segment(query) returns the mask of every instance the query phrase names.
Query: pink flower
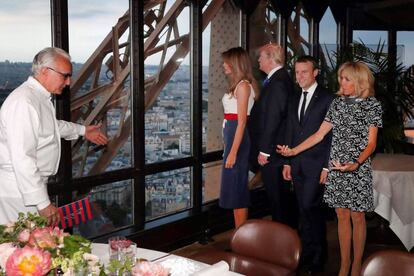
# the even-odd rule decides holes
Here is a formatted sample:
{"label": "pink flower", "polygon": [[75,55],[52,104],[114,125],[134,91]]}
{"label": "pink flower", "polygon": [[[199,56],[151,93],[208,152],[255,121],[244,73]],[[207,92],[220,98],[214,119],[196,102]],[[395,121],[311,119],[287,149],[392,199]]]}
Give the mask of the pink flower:
{"label": "pink flower", "polygon": [[48,252],[37,248],[33,248],[26,246],[20,250],[20,248],[16,249],[13,253],[8,259],[6,265],[7,276],[41,276],[47,274],[51,267],[51,254]]}
{"label": "pink flower", "polygon": [[20,232],[17,238],[19,242],[23,243],[27,243],[29,240],[30,235],[30,231],[28,229],[24,229],[24,230]]}
{"label": "pink flower", "polygon": [[145,261],[137,263],[133,268],[132,271],[132,275],[135,276],[168,276],[169,274],[169,269],[164,268],[162,265]]}
{"label": "pink flower", "polygon": [[69,233],[65,233],[64,230],[59,228],[60,227],[55,227],[54,229],[53,227],[52,235],[55,236],[59,244],[63,244],[64,242],[64,237],[71,235]]}
{"label": "pink flower", "polygon": [[34,229],[30,235],[30,237],[28,243],[31,247],[38,247],[43,249],[46,248],[55,248],[57,247],[58,239],[54,234],[53,228],[49,227],[45,227],[43,228],[38,228]]}
{"label": "pink flower", "polygon": [[11,243],[2,243],[4,244],[0,244],[0,265],[3,269],[4,268],[6,267],[6,263],[8,259],[13,253],[16,249],[16,247]]}
{"label": "pink flower", "polygon": [[121,239],[119,240],[114,240],[110,241],[110,245],[113,250],[117,250],[121,248],[128,248],[132,243],[132,241],[127,239]]}

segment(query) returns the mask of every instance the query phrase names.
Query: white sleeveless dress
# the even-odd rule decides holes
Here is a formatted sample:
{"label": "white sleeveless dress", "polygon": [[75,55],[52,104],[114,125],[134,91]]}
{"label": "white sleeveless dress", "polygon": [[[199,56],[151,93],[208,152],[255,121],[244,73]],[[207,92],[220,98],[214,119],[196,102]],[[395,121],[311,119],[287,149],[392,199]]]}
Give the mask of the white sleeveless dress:
{"label": "white sleeveless dress", "polygon": [[[232,146],[238,121],[237,120],[237,100],[236,96],[229,94],[225,94],[222,100],[225,114],[232,114],[232,119],[225,119],[223,125],[223,133],[224,147],[223,164],[221,182],[221,187],[219,201],[219,206],[226,209],[245,208],[249,206],[250,202],[250,195],[248,185],[249,155],[250,147],[250,140],[247,129],[244,130],[243,138],[237,153],[236,162],[233,167],[229,169],[224,167],[225,162]],[[247,115],[249,115],[254,102],[254,90],[250,83],[249,84],[251,88],[249,97]],[[243,79],[236,87],[235,92],[236,95],[238,86],[242,82],[249,82]]]}

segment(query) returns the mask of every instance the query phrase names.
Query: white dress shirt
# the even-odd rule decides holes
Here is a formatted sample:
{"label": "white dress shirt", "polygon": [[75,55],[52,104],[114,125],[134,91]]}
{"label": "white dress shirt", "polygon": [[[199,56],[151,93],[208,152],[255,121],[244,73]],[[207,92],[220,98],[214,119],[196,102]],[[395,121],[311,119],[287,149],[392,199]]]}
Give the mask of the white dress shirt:
{"label": "white dress shirt", "polygon": [[273,74],[280,69],[284,67],[282,66],[278,66],[274,68],[268,73],[267,78],[268,79],[270,79]]}
{"label": "white dress shirt", "polygon": [[305,91],[302,87],[302,91],[299,103],[297,113],[298,111],[298,118],[300,118],[300,110],[302,105],[303,99],[303,92],[308,92],[306,99],[305,108],[305,114],[308,107],[314,93],[318,85],[316,81],[306,90]]}
{"label": "white dress shirt", "polygon": [[85,126],[56,119],[54,106],[51,101],[51,95],[34,77],[29,77],[27,81],[14,90],[7,98],[3,104],[0,111],[0,225],[17,219],[18,212],[35,212],[48,206],[50,202],[47,191],[47,178],[57,172],[59,164],[61,151],[61,137],[68,140],[75,139],[85,134]]}

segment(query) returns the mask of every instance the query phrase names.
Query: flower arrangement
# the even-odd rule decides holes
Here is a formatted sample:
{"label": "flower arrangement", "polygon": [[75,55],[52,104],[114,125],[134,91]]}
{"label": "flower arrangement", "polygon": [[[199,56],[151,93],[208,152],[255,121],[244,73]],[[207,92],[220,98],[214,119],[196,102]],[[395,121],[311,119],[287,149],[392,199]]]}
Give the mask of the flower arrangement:
{"label": "flower arrangement", "polygon": [[[58,275],[71,276],[85,275],[92,276],[119,275],[146,276],[168,276],[170,271],[159,264],[145,261],[135,262],[135,256],[121,261],[116,259],[111,261],[106,269],[100,262],[99,257],[91,254],[91,242],[88,240],[78,235],[71,235],[56,227],[54,228],[47,226],[47,219],[43,217],[29,213],[25,214],[19,212],[19,216],[16,222],[5,225],[0,225],[0,276],[40,276],[47,275],[54,276],[59,271]],[[126,239],[115,244],[117,246],[126,247],[133,242]]]}
{"label": "flower arrangement", "polygon": [[97,256],[91,255],[91,242],[83,237],[76,235],[71,235],[56,227],[52,228],[47,226],[47,219],[38,215],[20,213],[17,222],[5,225],[0,225],[0,264],[1,270],[0,275],[8,275],[12,276],[23,275],[25,276],[30,275],[38,276],[45,275],[55,275],[55,270],[60,269],[64,275],[78,275],[80,271],[87,271],[91,275],[101,275],[102,267]]}

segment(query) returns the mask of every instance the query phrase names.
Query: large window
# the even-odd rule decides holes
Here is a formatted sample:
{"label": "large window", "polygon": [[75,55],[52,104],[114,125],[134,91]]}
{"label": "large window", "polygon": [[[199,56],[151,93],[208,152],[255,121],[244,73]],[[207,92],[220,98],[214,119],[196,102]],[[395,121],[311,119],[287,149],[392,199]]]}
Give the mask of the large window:
{"label": "large window", "polygon": [[170,0],[156,6],[152,10],[154,15],[166,17],[165,24],[158,23],[154,29],[146,28],[146,42],[148,46],[146,54],[145,65],[146,86],[145,101],[145,120],[146,162],[151,163],[180,158],[191,155],[191,146],[190,142],[191,130],[191,108],[189,53],[189,8],[184,1],[174,1]]}
{"label": "large window", "polygon": [[[414,73],[414,32],[405,31],[407,32],[399,31],[401,32],[397,32],[397,54],[398,62],[402,64],[406,70],[410,70],[412,76]],[[414,118],[410,116],[405,116],[404,121],[404,125],[406,129],[405,132],[406,138],[409,142],[414,143]],[[413,112],[414,114],[414,109]]]}
{"label": "large window", "polygon": [[[228,81],[223,71],[223,62],[221,53],[230,48],[240,46],[240,10],[227,3],[220,8],[215,16],[203,32],[203,95],[203,149],[206,153],[223,149],[222,129],[223,127],[223,109],[221,100],[225,92],[228,88]],[[206,202],[218,198],[220,189],[221,161],[203,165],[203,201]],[[204,10],[205,14],[210,13],[206,10],[213,8],[209,2]]]}
{"label": "large window", "polygon": [[146,220],[152,219],[186,209],[190,208],[192,204],[191,197],[191,191],[192,187],[191,182],[191,168],[183,168],[175,170],[168,171],[146,176],[145,182],[146,182],[145,198],[146,214]]}
{"label": "large window", "polygon": [[130,58],[128,1],[85,1],[76,0],[68,2],[69,28],[69,46],[74,66],[74,72],[71,85],[71,120],[86,125],[101,123],[103,131],[107,134],[110,141],[106,147],[98,147],[80,139],[72,145],[73,176],[78,177],[130,167],[132,163],[131,125],[132,120],[130,111],[131,101],[131,94],[129,81],[130,65]]}
{"label": "large window", "polygon": [[[397,55],[400,59],[398,61],[403,64],[405,68],[408,68],[414,65],[414,32],[404,31],[399,31],[401,32],[397,32]],[[400,55],[398,55],[398,51],[400,51]]]}
{"label": "large window", "polygon": [[[130,78],[130,57],[128,1],[85,1],[75,0],[68,1],[69,33],[69,47],[73,65],[73,76],[71,84],[71,120],[85,125],[96,124],[102,124],[102,130],[110,138],[107,147],[98,147],[82,139],[72,143],[72,173],[74,178],[93,175],[108,171],[112,171],[132,166],[133,149],[131,139],[132,128]],[[133,180],[126,180],[98,186],[88,190],[75,192],[72,198],[76,199],[87,195],[90,201],[93,219],[84,224],[80,224],[74,228],[74,232],[87,237],[93,237],[109,233],[133,224]]]}
{"label": "large window", "polygon": [[384,44],[385,45],[384,49],[386,53],[387,51],[387,42],[388,38],[387,33],[386,31],[366,31],[357,30],[353,31],[353,40],[357,42],[361,42],[365,44],[367,46],[373,49],[377,49],[378,45]]}
{"label": "large window", "polygon": [[73,232],[86,237],[94,237],[106,234],[120,229],[133,224],[133,211],[134,207],[133,196],[133,183],[131,180],[127,180],[99,186],[89,191],[82,191],[86,194],[76,193],[74,195],[74,199],[81,199],[86,195],[89,197],[90,207],[92,219],[74,226]]}
{"label": "large window", "polygon": [[37,0],[23,0],[21,1],[2,1],[0,8],[0,35],[1,39],[0,48],[0,107],[3,102],[9,93],[26,80],[31,73],[31,63],[35,54],[45,47],[51,46],[51,35],[50,6],[49,1]]}
{"label": "large window", "polygon": [[288,27],[287,44],[287,60],[288,64],[291,57],[310,54],[311,47],[311,43],[309,40],[309,30],[310,16],[309,16],[301,3],[299,3],[295,8],[292,13],[287,23]]}
{"label": "large window", "polygon": [[[320,22],[319,27],[319,33],[320,55],[321,77],[317,80],[322,83],[326,86],[332,86],[331,82],[336,83],[336,77],[335,73],[330,72],[335,70],[336,66],[336,55],[338,51],[336,42],[337,36],[336,27],[336,23],[329,7],[328,7],[325,13]],[[333,78],[333,80],[328,80]]]}

